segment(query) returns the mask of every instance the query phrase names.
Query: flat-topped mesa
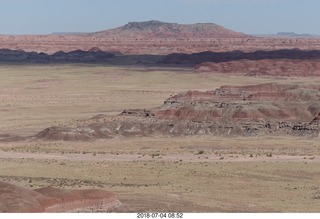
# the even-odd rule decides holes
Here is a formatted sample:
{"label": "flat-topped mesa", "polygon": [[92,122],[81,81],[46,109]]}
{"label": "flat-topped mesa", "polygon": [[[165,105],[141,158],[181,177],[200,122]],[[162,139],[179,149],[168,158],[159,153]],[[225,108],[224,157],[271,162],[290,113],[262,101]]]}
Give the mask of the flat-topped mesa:
{"label": "flat-topped mesa", "polygon": [[130,22],[124,26],[109,30],[107,30],[89,34],[89,36],[101,37],[108,38],[112,37],[131,38],[149,39],[154,38],[158,38],[189,39],[218,38],[240,38],[251,37],[243,33],[236,32],[225,28],[219,25],[212,23],[183,24],[173,23],[169,23],[153,20],[150,21],[140,22]]}

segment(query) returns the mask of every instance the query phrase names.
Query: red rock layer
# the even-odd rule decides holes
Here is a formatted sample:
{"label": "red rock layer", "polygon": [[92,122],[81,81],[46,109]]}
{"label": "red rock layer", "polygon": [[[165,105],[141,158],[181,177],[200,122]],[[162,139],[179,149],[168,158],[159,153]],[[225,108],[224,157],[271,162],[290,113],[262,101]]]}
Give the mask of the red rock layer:
{"label": "red rock layer", "polygon": [[264,60],[260,60],[254,61],[248,60],[244,60],[225,62],[216,63],[210,62],[203,63],[196,66],[195,69],[199,72],[208,72],[231,73],[240,73],[245,74],[251,76],[258,75],[281,76],[300,76],[304,77],[313,76],[320,76],[320,62],[313,60],[275,60],[268,59]]}
{"label": "red rock layer", "polygon": [[189,91],[185,93],[181,93],[168,99],[162,107],[152,110],[152,112],[157,118],[162,119],[193,121],[205,122],[212,121],[260,120],[273,121],[310,121],[314,118],[314,114],[320,112],[320,105],[318,104],[320,99],[320,86],[316,85],[305,85],[268,83],[268,84],[253,85],[247,86],[223,86],[213,91],[204,92],[194,91]]}
{"label": "red rock layer", "polygon": [[116,52],[129,55],[134,54],[143,54],[166,55],[173,53],[184,53],[188,54],[197,53],[205,51],[221,52],[240,51],[251,52],[259,50],[264,50],[269,51],[273,50],[286,49],[315,50],[320,50],[320,39],[295,39],[255,38],[251,37],[247,38],[233,38],[209,37],[204,39],[192,38],[155,38],[139,39],[124,37],[109,37],[95,36],[73,35],[33,35],[11,36],[2,36],[0,38],[0,49],[23,50],[29,52],[44,52],[48,54],[52,54],[61,51],[68,52],[76,50],[81,50],[88,51],[94,48],[98,48],[103,51]]}

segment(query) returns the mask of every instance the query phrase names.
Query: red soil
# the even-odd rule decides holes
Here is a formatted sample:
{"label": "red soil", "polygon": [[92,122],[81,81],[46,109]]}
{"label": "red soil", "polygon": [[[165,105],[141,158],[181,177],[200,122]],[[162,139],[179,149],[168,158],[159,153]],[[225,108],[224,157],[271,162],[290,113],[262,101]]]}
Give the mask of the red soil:
{"label": "red soil", "polygon": [[0,182],[0,212],[15,213],[51,212],[65,212],[79,210],[79,211],[87,209],[98,210],[106,210],[113,207],[117,207],[120,203],[114,193],[109,192],[102,190],[64,190],[52,188],[49,187],[36,190],[31,190],[10,184],[6,183]]}

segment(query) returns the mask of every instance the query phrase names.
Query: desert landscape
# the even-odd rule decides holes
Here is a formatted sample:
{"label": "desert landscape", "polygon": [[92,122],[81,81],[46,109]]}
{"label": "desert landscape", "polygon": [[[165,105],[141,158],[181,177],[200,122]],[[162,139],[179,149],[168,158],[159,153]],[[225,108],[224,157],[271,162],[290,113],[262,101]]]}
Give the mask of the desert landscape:
{"label": "desert landscape", "polygon": [[209,23],[184,25],[153,20],[144,22],[131,22],[118,28],[93,33],[67,34],[0,36],[0,208],[0,212],[228,212],[319,212],[320,198],[320,142],[320,38],[257,37],[227,29],[219,25]]}

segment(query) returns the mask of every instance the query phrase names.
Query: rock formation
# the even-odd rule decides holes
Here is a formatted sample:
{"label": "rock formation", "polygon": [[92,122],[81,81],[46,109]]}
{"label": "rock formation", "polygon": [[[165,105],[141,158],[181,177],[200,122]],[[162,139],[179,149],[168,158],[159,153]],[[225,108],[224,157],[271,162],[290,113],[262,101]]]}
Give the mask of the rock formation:
{"label": "rock formation", "polygon": [[40,139],[53,140],[92,140],[102,138],[112,138],[119,135],[128,137],[157,135],[174,136],[201,135],[244,136],[281,135],[318,137],[320,131],[318,122],[320,111],[320,86],[313,84],[306,85],[269,83],[264,84],[245,86],[223,86],[216,90],[204,92],[196,91],[190,91],[178,94],[166,100],[162,106],[157,108],[151,109],[124,110],[120,115],[114,117],[100,115],[80,124],[76,124],[72,127],[50,127],[38,133],[35,137]]}
{"label": "rock formation", "polygon": [[185,24],[169,23],[153,20],[149,21],[143,22],[130,22],[124,26],[109,30],[88,34],[90,36],[101,38],[106,38],[145,39],[159,39],[163,38],[166,39],[170,38],[175,39],[195,39],[218,38],[240,38],[251,37],[245,34],[236,32],[225,28],[219,25],[211,23]]}

